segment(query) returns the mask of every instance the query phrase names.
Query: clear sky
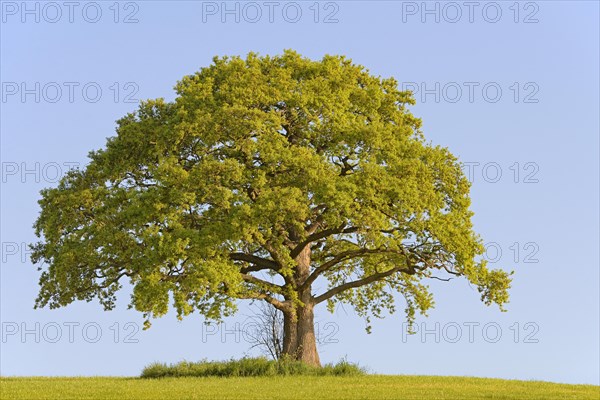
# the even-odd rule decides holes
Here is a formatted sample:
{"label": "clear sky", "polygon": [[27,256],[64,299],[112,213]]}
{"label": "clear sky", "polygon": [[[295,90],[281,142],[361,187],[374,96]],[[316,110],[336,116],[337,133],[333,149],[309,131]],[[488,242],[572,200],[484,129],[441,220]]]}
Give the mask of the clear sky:
{"label": "clear sky", "polygon": [[324,343],[319,349],[324,362],[346,357],[379,373],[461,375],[544,380],[599,384],[599,62],[599,7],[597,1],[471,2],[315,1],[236,3],[190,1],[80,2],[1,2],[1,149],[2,171],[1,210],[1,375],[136,375],[148,362],[231,358],[253,353],[243,336],[232,333],[251,311],[244,307],[219,330],[206,330],[199,315],[178,323],[173,312],[155,322],[149,331],[141,331],[142,315],[126,308],[130,296],[124,289],[116,311],[104,312],[97,303],[79,303],[60,310],[33,310],[40,274],[28,259],[24,244],[36,240],[31,227],[38,213],[39,189],[57,184],[55,179],[76,163],[85,166],[87,152],[104,146],[105,138],[114,134],[115,120],[136,108],[136,100],[161,97],[172,100],[176,81],[208,64],[214,55],[278,54],[288,47],[317,60],[325,54],[345,54],[377,75],[396,77],[405,87],[415,90],[418,103],[411,110],[423,119],[425,136],[436,144],[447,146],[465,162],[465,171],[471,174],[475,227],[489,246],[487,256],[494,266],[516,270],[507,313],[482,305],[476,290],[463,281],[431,282],[437,305],[427,318],[419,317],[417,336],[404,336],[402,313],[375,322],[373,333],[366,335],[363,321],[349,308],[338,308],[333,315],[319,307],[317,318]]}

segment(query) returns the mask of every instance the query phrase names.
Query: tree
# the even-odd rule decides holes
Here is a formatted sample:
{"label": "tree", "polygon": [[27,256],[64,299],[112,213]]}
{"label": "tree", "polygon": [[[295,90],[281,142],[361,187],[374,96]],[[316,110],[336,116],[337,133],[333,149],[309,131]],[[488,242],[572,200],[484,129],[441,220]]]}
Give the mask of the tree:
{"label": "tree", "polygon": [[130,306],[143,313],[148,327],[150,319],[166,314],[171,300],[179,318],[197,312],[214,321],[234,313],[238,299],[264,300],[284,313],[284,354],[313,365],[320,365],[313,324],[314,306],[325,302],[331,312],[337,302],[350,304],[363,318],[380,317],[385,310],[394,311],[397,294],[404,296],[408,321],[434,306],[426,279],[461,276],[477,287],[485,304],[506,304],[511,276],[502,270],[489,270],[481,259],[484,247],[472,226],[468,182],[457,159],[447,149],[426,143],[419,122],[406,108],[414,102],[410,92],[398,90],[396,80],[376,77],[343,56],[327,56],[315,62],[288,50],[282,56],[217,57],[212,64],[176,84],[177,99],[169,103],[161,99],[147,101],[118,121],[117,135],[108,139],[105,148],[89,153],[90,161],[86,168],[68,173],[55,188],[42,190],[41,212],[35,226],[40,241],[32,246],[32,261],[41,264],[40,290],[35,307],[62,307],[76,300],[98,299],[105,309],[112,309],[124,279],[133,286]]}
{"label": "tree", "polygon": [[283,355],[283,339],[284,333],[283,329],[284,325],[283,316],[280,310],[279,310],[269,303],[265,302],[260,302],[255,308],[255,313],[248,318],[249,322],[242,327],[241,333],[251,345],[251,348],[258,348],[274,360],[280,360]]}

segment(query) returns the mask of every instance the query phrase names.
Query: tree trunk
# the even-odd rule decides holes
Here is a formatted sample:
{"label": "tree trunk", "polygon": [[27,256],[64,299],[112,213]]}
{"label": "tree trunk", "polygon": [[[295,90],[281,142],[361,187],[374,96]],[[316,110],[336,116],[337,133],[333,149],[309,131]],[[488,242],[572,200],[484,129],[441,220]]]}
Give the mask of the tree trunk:
{"label": "tree trunk", "polygon": [[298,310],[297,333],[297,352],[296,359],[312,366],[320,367],[320,361],[316,345],[316,339],[314,327],[314,304],[308,304]]}
{"label": "tree trunk", "polygon": [[295,360],[301,361],[309,365],[319,367],[321,366],[316,344],[316,337],[314,327],[314,304],[308,304],[297,308],[294,314],[288,312],[284,314],[284,335],[283,354]]}
{"label": "tree trunk", "polygon": [[[309,365],[320,367],[320,361],[316,345],[316,339],[314,325],[314,300],[311,293],[311,288],[309,287],[298,293],[302,305],[290,310],[284,312],[284,336],[283,353],[293,359],[301,361]],[[308,245],[298,256],[295,260],[297,264],[297,268],[295,272],[295,280],[297,284],[304,282],[309,275],[310,271],[310,248]]]}
{"label": "tree trunk", "polygon": [[282,350],[284,355],[286,355],[294,357],[297,347],[297,320],[294,314],[290,312],[284,312],[284,329],[283,346]]}

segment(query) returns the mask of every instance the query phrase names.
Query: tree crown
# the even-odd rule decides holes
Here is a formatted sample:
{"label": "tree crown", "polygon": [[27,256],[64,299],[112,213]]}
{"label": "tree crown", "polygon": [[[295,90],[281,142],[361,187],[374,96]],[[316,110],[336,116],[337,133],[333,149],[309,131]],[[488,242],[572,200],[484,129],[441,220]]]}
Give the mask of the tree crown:
{"label": "tree crown", "polygon": [[35,306],[61,307],[75,301],[97,298],[106,309],[112,308],[123,277],[133,285],[131,305],[151,318],[166,314],[171,300],[180,317],[198,311],[210,319],[219,319],[235,311],[235,299],[261,299],[283,309],[287,303],[302,304],[299,293],[323,282],[327,287],[310,298],[316,303],[328,300],[330,308],[338,301],[352,304],[361,316],[378,315],[385,309],[394,310],[394,294],[400,292],[406,300],[409,321],[434,304],[423,280],[440,274],[462,276],[477,287],[485,304],[508,302],[509,274],[500,270],[489,270],[480,258],[484,247],[472,227],[468,182],[457,159],[445,148],[426,143],[418,120],[406,108],[414,102],[409,92],[399,91],[396,80],[376,77],[343,56],[326,56],[320,61],[311,61],[290,50],[281,56],[216,57],[212,65],[182,79],[176,86],[177,97],[172,103],[160,99],[143,102],[137,111],[118,120],[117,135],[107,140],[106,148],[90,153],[90,162],[84,170],[70,172],[56,188],[42,190],[41,213],[34,227],[42,240],[33,246],[33,261],[46,263],[40,279],[41,290]]}

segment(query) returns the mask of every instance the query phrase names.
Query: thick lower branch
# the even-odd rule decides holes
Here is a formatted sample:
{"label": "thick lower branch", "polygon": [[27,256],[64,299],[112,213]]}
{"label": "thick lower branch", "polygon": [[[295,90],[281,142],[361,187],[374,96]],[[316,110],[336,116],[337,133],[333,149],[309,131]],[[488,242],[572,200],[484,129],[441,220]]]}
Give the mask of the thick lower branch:
{"label": "thick lower branch", "polygon": [[[324,293],[314,298],[316,304],[320,303],[346,290],[366,285],[373,282],[377,281],[401,271],[403,271],[403,267],[396,267],[384,272],[376,273],[367,277],[346,283],[331,289]],[[411,271],[404,270],[408,273]]]}
{"label": "thick lower branch", "polygon": [[242,295],[238,295],[235,297],[239,299],[254,300],[263,300],[274,306],[276,308],[282,311],[287,310],[289,307],[283,302],[277,299],[266,293],[252,292],[248,292]]}
{"label": "thick lower branch", "polygon": [[351,250],[340,253],[336,255],[330,260],[324,263],[315,269],[309,276],[303,284],[301,288],[306,288],[310,286],[322,273],[328,270],[338,264],[346,260],[362,256],[368,254],[372,254],[384,252],[380,249],[358,249],[356,250]]}
{"label": "thick lower branch", "polygon": [[270,282],[264,280],[249,274],[241,274],[242,278],[245,282],[251,283],[271,289],[272,291],[279,292],[283,289],[283,287],[274,283]]}
{"label": "thick lower branch", "polygon": [[244,267],[241,271],[245,273],[249,272],[253,272],[268,269],[278,271],[279,269],[279,264],[272,260],[266,259],[256,256],[250,254],[242,253],[236,252],[238,253],[231,253],[229,256],[231,260],[238,261],[242,261],[247,262],[253,264],[252,266]]}

